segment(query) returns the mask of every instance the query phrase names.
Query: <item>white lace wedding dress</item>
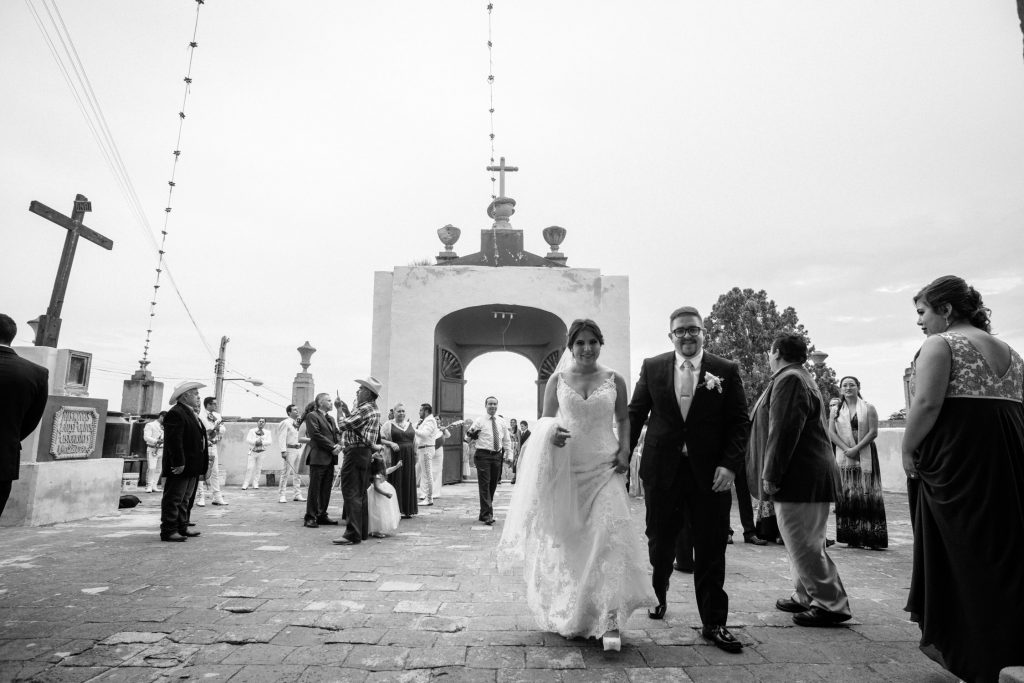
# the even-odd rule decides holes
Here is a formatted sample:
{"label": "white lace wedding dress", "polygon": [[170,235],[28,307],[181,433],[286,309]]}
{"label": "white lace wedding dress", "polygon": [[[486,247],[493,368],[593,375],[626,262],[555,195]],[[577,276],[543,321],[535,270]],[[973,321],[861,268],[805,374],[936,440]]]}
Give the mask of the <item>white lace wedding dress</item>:
{"label": "white lace wedding dress", "polygon": [[[567,636],[600,637],[603,633],[621,628],[636,609],[657,604],[650,582],[646,546],[631,522],[624,476],[613,471],[619,443],[612,429],[617,390],[611,377],[584,399],[559,376],[556,384],[560,409],[557,418],[543,418],[534,425],[532,436],[521,454],[516,483],[499,547],[500,562],[522,562],[529,606],[540,628]],[[556,423],[572,432],[566,446],[557,449],[549,442]]]}

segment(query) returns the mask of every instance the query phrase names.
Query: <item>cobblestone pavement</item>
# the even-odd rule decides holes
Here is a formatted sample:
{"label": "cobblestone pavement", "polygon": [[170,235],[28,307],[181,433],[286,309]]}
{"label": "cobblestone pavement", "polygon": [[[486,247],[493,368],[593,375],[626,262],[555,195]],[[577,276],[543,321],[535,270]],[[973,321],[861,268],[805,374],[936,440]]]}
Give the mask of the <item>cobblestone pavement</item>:
{"label": "cobblestone pavement", "polygon": [[[178,545],[158,541],[159,494],[139,493],[144,505],[109,516],[44,528],[0,528],[0,679],[44,681],[428,681],[587,681],[649,683],[660,681],[956,681],[924,657],[916,647],[918,631],[903,612],[912,556],[906,496],[887,495],[891,549],[881,552],[834,547],[830,550],[851,597],[854,620],[837,629],[798,628],[773,603],[791,592],[788,565],[782,546],[757,547],[739,542],[728,549],[726,586],[731,602],[730,628],[747,645],[741,655],[725,654],[700,638],[690,575],[674,574],[666,621],[656,622],[638,612],[627,624],[622,652],[605,654],[596,640],[570,640],[537,630],[525,604],[521,577],[497,569],[494,550],[511,487],[501,484],[497,502],[499,522],[492,528],[477,524],[476,483],[446,486],[436,505],[403,522],[398,536],[347,548],[329,543],[341,534],[337,527],[302,528],[303,503],[280,504],[275,487],[246,491],[228,489],[230,506],[196,508],[194,518],[203,536]],[[633,521],[642,534],[643,501],[631,500]],[[340,518],[340,494],[335,494],[331,515]],[[734,528],[740,529],[734,504]]]}

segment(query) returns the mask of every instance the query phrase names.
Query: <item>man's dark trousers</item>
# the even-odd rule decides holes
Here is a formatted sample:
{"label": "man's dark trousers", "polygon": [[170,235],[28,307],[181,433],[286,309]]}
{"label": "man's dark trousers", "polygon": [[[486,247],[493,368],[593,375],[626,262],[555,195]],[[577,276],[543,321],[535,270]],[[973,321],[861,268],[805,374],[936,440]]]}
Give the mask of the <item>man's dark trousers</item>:
{"label": "man's dark trousers", "polygon": [[370,480],[371,449],[361,445],[360,447],[351,447],[345,450],[342,468],[342,491],[347,510],[345,538],[357,543],[368,538],[368,510],[366,498]]}
{"label": "man's dark trousers", "polygon": [[493,520],[493,498],[502,472],[502,453],[483,449],[477,449],[473,459],[477,470],[480,505],[480,513],[479,520],[485,522]]}
{"label": "man's dark trousers", "polygon": [[193,476],[171,475],[165,477],[165,483],[161,499],[161,519],[160,532],[162,538],[174,533],[186,530],[189,518],[189,502],[194,496],[197,486],[198,478]]}
{"label": "man's dark trousers", "polygon": [[699,486],[689,465],[678,468],[675,481],[667,489],[645,483],[649,556],[653,571],[652,583],[659,600],[665,598],[677,550],[677,541],[685,521],[689,520],[694,552],[694,584],[698,610],[704,626],[726,625],[728,611],[728,597],[724,590],[726,536],[723,531],[731,506],[731,494],[728,490],[720,493],[711,492],[709,483]]}
{"label": "man's dark trousers", "polygon": [[0,480],[0,513],[1,515],[9,498],[12,487],[12,480]]}
{"label": "man's dark trousers", "polygon": [[334,465],[309,465],[310,476],[307,493],[307,505],[304,520],[308,522],[317,522],[327,516],[327,510],[331,494],[331,487],[334,477]]}
{"label": "man's dark trousers", "polygon": [[[745,476],[736,476],[735,481],[735,491],[741,524],[743,531],[744,538],[752,535],[756,535],[756,528],[753,515],[752,500],[749,490],[748,484]],[[727,533],[732,536],[733,532],[731,525],[727,525]]]}
{"label": "man's dark trousers", "polygon": [[191,513],[193,509],[198,490],[198,484],[203,477],[192,477],[193,481],[190,489],[187,494],[186,501],[187,499],[187,513],[185,519],[185,527],[190,520]]}

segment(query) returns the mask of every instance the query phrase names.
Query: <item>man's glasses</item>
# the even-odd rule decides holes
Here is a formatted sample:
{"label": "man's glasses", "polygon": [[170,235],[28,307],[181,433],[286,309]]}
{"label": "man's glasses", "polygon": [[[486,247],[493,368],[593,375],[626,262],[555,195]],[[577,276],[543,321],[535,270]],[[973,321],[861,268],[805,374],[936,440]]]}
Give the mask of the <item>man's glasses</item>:
{"label": "man's glasses", "polygon": [[690,336],[695,337],[701,334],[705,330],[701,327],[697,326],[691,326],[689,327],[681,327],[671,330],[670,334],[675,338],[680,339],[686,336]]}

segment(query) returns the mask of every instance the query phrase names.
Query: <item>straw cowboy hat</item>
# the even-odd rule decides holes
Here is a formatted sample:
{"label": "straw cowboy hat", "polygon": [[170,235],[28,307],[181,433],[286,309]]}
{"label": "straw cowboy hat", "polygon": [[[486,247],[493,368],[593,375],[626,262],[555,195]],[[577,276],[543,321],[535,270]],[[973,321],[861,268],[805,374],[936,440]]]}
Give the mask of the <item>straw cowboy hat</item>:
{"label": "straw cowboy hat", "polygon": [[379,396],[382,391],[382,384],[379,380],[372,376],[367,376],[366,378],[360,379],[356,379],[353,381],[374,393],[375,396]]}
{"label": "straw cowboy hat", "polygon": [[171,394],[169,402],[170,405],[174,405],[180,396],[192,389],[197,389],[206,387],[206,385],[197,381],[185,381],[180,383],[176,386]]}

